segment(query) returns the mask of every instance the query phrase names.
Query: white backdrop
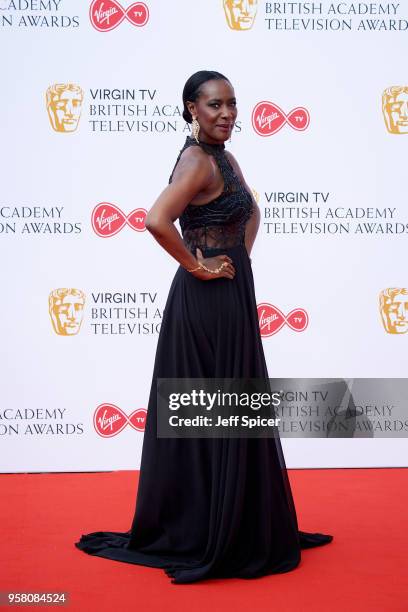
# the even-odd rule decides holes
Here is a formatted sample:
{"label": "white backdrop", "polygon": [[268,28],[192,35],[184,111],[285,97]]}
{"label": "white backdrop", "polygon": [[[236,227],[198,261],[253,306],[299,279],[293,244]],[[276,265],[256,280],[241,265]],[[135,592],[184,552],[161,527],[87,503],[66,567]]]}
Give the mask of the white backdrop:
{"label": "white backdrop", "polygon": [[[166,183],[189,129],[181,117],[181,92],[186,79],[198,69],[219,70],[233,82],[238,102],[238,122],[229,147],[238,160],[248,183],[258,193],[262,219],[252,257],[258,303],[272,304],[286,316],[294,308],[304,308],[310,320],[304,331],[296,332],[288,325],[263,339],[270,377],[407,377],[407,334],[387,332],[381,321],[378,296],[385,288],[408,287],[406,264],[407,223],[406,168],[408,138],[407,94],[402,91],[393,110],[399,117],[394,134],[387,129],[382,110],[382,92],[392,86],[408,87],[406,67],[408,4],[377,2],[256,3],[240,2],[238,9],[249,11],[246,32],[229,28],[222,0],[201,2],[149,0],[147,24],[138,27],[126,18],[111,31],[98,31],[96,14],[109,10],[111,24],[123,8],[111,0],[96,4],[83,0],[62,0],[53,2],[0,0],[0,36],[2,55],[2,106],[0,233],[1,263],[1,346],[0,469],[4,472],[139,469],[143,434],[126,421],[137,409],[146,409],[160,321],[170,283],[178,265],[146,231],[136,231],[128,224],[111,237],[99,237],[91,224],[91,213],[99,202],[112,203],[127,215],[136,208],[149,209]],[[362,440],[282,439],[288,467],[408,466],[407,440],[379,439]],[[71,133],[53,130],[47,111],[46,90],[54,84],[76,84],[84,91],[79,122]],[[286,116],[297,107],[304,107],[311,117],[307,129],[295,130],[290,117],[279,131],[266,137],[256,133],[250,117],[261,100],[278,106]],[[54,330],[48,307],[49,293],[58,288],[80,289],[86,301],[69,333]],[[114,436],[94,427],[95,410],[104,403],[114,404],[126,427]],[[319,210],[313,218],[287,219],[303,206]],[[137,308],[104,318],[101,307]],[[315,221],[334,223],[328,233],[317,233]],[[385,211],[386,218],[366,218],[368,209]],[[125,294],[125,300],[109,304],[107,294]],[[308,203],[290,203],[291,195],[303,193]],[[347,219],[327,219],[327,214],[347,214]],[[339,222],[348,223],[349,234],[339,232]],[[279,192],[285,201],[271,204]],[[75,127],[75,119],[63,129]]]}

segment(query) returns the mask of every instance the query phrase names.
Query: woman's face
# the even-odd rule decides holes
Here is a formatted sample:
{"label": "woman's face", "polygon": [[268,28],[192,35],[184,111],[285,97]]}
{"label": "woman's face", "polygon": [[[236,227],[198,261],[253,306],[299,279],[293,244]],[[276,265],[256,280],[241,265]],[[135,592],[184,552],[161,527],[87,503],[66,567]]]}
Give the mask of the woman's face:
{"label": "woman's face", "polygon": [[237,115],[237,111],[236,100],[233,88],[227,80],[210,80],[204,83],[201,87],[201,94],[195,102],[188,102],[187,105],[193,117],[197,119],[200,126],[198,139],[213,144],[222,143],[230,137]]}

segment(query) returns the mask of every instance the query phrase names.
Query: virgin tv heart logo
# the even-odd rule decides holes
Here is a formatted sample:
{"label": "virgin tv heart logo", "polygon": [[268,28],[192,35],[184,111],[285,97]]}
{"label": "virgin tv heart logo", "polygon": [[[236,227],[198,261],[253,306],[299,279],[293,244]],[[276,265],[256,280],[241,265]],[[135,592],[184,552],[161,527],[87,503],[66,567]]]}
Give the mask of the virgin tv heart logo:
{"label": "virgin tv heart logo", "polygon": [[288,325],[293,331],[300,332],[305,330],[309,322],[309,318],[307,312],[301,308],[297,308],[290,311],[286,317],[280,309],[273,305],[268,303],[260,303],[257,307],[260,330],[261,336],[266,337],[273,335],[279,331],[284,325]]}
{"label": "virgin tv heart logo", "polygon": [[137,208],[127,215],[122,212],[119,207],[107,202],[103,202],[96,205],[92,212],[91,219],[92,227],[97,235],[105,238],[110,237],[118,233],[125,225],[129,225],[133,230],[140,232],[146,230],[145,223],[147,212],[144,208]]}
{"label": "virgin tv heart logo", "polygon": [[310,115],[306,108],[302,107],[296,107],[287,114],[276,104],[268,101],[262,101],[256,105],[252,113],[252,124],[256,133],[261,136],[270,136],[276,133],[287,123],[294,129],[298,131],[303,131],[309,126],[310,120]]}
{"label": "virgin tv heart logo", "polygon": [[141,27],[145,25],[149,18],[149,10],[146,4],[142,2],[135,2],[125,10],[116,0],[93,0],[90,6],[89,14],[92,25],[100,32],[106,32],[112,30],[120,25],[125,18],[133,25],[137,27]]}
{"label": "virgin tv heart logo", "polygon": [[146,409],[142,408],[135,410],[128,416],[118,407],[113,404],[105,403],[98,406],[95,411],[93,419],[94,427],[98,434],[103,437],[112,437],[120,433],[128,424],[134,429],[138,431],[144,431],[145,427],[147,411]]}

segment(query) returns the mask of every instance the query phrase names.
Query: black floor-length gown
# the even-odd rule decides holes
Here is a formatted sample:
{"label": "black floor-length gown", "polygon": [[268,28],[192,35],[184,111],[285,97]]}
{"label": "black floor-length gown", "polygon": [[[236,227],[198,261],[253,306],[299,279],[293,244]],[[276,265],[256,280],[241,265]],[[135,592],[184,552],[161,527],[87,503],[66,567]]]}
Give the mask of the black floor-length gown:
{"label": "black floor-length gown", "polygon": [[174,583],[190,583],[209,578],[233,577],[250,578],[292,570],[300,563],[301,549],[327,544],[333,536],[317,533],[306,533],[298,530],[297,518],[279,436],[268,438],[157,438],[156,378],[268,378],[259,326],[251,263],[244,244],[245,225],[252,212],[252,198],[236,175],[225,153],[224,145],[199,144],[188,135],[176,163],[187,146],[198,146],[215,158],[224,180],[224,190],[219,197],[201,206],[188,205],[179,219],[185,245],[194,253],[198,245],[205,257],[225,253],[231,257],[236,271],[234,279],[220,278],[208,281],[199,280],[180,266],[173,279],[165,307],[158,341],[147,413],[135,514],[130,530],[126,532],[94,532],[83,536],[74,544],[86,553],[114,560],[164,569]]}

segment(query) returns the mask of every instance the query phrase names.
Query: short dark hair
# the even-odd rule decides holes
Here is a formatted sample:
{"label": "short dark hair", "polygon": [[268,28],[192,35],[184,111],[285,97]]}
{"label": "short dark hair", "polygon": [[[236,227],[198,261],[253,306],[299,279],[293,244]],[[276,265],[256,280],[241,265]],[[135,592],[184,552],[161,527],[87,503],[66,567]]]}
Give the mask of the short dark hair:
{"label": "short dark hair", "polygon": [[184,108],[183,113],[183,117],[187,123],[192,123],[192,116],[186,105],[187,101],[195,102],[201,93],[201,86],[206,82],[210,80],[225,80],[229,82],[229,79],[222,74],[216,71],[209,71],[203,70],[197,72],[190,76],[188,80],[187,80],[183,89],[183,102]]}

